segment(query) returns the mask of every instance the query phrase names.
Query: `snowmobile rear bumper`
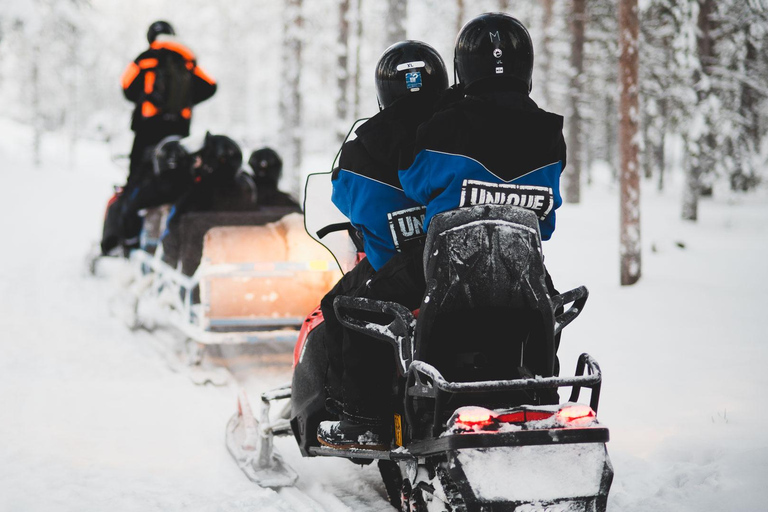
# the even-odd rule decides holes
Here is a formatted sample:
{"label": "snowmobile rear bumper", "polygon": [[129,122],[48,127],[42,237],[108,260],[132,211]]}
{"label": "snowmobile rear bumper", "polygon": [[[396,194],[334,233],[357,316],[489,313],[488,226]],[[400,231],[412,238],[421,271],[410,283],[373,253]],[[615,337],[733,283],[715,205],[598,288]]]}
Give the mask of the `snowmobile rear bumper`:
{"label": "snowmobile rear bumper", "polygon": [[450,435],[434,439],[413,442],[406,448],[387,452],[374,450],[351,449],[345,450],[323,447],[311,447],[309,451],[311,455],[376,460],[382,459],[394,461],[441,455],[457,450],[505,447],[539,446],[590,443],[607,443],[610,437],[608,427],[589,427],[588,428],[548,429],[511,432],[496,432]]}

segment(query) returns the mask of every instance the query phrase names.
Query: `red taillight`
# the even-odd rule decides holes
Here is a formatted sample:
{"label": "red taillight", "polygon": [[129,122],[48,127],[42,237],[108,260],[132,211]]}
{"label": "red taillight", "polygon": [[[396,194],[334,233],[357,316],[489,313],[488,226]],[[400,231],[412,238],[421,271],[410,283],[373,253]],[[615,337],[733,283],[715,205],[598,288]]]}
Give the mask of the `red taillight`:
{"label": "red taillight", "polygon": [[480,407],[464,407],[459,409],[456,420],[456,423],[469,427],[489,425],[493,421],[494,413],[490,410]]}
{"label": "red taillight", "polygon": [[498,421],[505,423],[525,423],[525,411],[518,411],[516,412],[508,413],[498,416]]}
{"label": "red taillight", "polygon": [[555,413],[546,411],[533,411],[523,410],[500,415],[496,418],[501,422],[506,423],[516,423],[520,424],[532,421],[538,421],[550,418]]}
{"label": "red taillight", "polygon": [[595,420],[596,414],[589,406],[583,405],[572,405],[564,407],[557,412],[557,419],[560,424],[564,426],[585,426],[590,424]]}

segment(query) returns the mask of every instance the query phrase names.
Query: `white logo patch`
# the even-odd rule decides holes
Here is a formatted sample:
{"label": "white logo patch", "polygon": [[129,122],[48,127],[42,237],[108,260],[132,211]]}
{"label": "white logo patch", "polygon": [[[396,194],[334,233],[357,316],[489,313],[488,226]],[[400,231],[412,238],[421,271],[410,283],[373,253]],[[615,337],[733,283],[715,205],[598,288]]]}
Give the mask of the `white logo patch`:
{"label": "white logo patch", "polygon": [[387,214],[390,229],[395,247],[400,252],[404,244],[408,242],[425,236],[424,227],[423,229],[426,211],[426,207],[421,206],[393,212]]}
{"label": "white logo patch", "polygon": [[554,203],[553,190],[549,187],[511,184],[498,184],[474,180],[463,180],[460,203],[460,207],[486,204],[509,205],[522,207],[534,211],[541,221],[551,212]]}

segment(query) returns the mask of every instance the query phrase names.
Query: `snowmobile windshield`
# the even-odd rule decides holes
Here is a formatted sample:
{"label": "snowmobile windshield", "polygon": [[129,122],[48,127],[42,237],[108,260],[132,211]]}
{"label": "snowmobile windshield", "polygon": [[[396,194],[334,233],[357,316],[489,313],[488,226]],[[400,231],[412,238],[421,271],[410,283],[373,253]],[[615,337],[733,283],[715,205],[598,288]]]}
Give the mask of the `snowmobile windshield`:
{"label": "snowmobile windshield", "polygon": [[347,228],[351,226],[348,218],[341,213],[331,200],[332,192],[332,172],[310,174],[306,182],[304,208],[305,227],[309,235],[331,252],[342,272],[346,273],[355,266],[357,255],[357,251]]}

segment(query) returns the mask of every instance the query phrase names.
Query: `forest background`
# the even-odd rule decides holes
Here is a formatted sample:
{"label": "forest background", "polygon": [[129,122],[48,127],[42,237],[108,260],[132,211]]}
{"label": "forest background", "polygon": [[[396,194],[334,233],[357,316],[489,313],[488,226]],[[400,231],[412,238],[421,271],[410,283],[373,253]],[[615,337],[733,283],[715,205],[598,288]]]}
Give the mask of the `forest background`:
{"label": "forest background", "polygon": [[[47,132],[66,132],[71,140],[69,155],[61,155],[62,170],[77,166],[77,141],[99,139],[111,143],[114,155],[128,154],[131,138],[129,123],[131,104],[122,97],[118,80],[125,66],[146,47],[146,28],[156,18],[166,19],[176,27],[178,38],[196,52],[200,64],[220,82],[218,94],[195,110],[192,132],[224,133],[240,141],[246,151],[271,144],[287,158],[283,187],[299,197],[306,172],[329,170],[340,143],[355,119],[372,116],[377,110],[373,80],[376,59],[390,43],[407,38],[423,40],[438,48],[452,75],[453,43],[462,24],[481,12],[505,10],[530,28],[536,50],[533,97],[542,108],[565,115],[569,154],[563,189],[568,202],[580,202],[580,186],[589,183],[594,162],[605,162],[619,176],[619,0],[387,0],[228,0],[222,4],[199,0],[137,0],[129,3],[106,0],[0,0],[0,95],[3,99],[2,115],[34,127],[33,153],[38,161]],[[680,205],[683,218],[696,220],[699,197],[720,190],[745,192],[758,187],[765,178],[768,57],[768,11],[765,0],[639,0],[639,112],[630,113],[638,121],[641,174],[663,191],[671,168],[685,172],[686,186]]]}

